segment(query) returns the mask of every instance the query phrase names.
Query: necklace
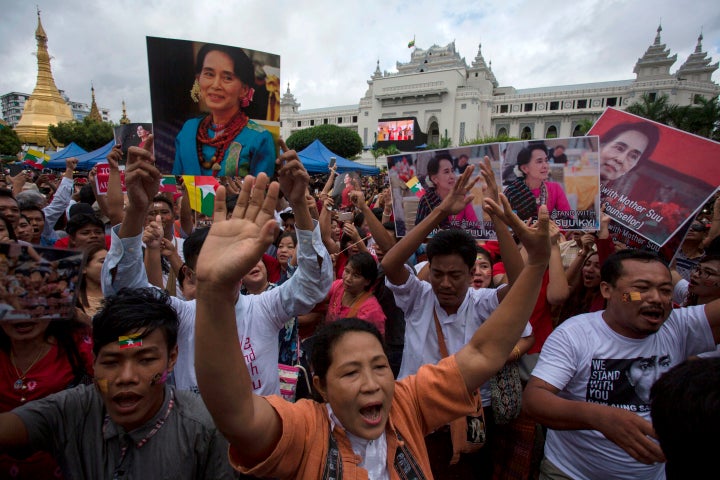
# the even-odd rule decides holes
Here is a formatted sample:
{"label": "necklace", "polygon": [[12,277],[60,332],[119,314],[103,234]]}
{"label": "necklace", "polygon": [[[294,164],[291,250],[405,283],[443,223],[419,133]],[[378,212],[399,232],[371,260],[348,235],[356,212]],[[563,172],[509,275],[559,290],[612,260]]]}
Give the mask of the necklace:
{"label": "necklace", "polygon": [[[25,378],[32,368],[47,352],[46,348],[41,348],[35,358],[25,371],[21,373],[20,369],[17,367],[13,353],[11,348],[10,359],[18,379],[14,382],[13,386],[14,390],[21,391],[27,390],[27,385],[25,385]],[[24,395],[25,394],[21,394],[21,402],[25,402],[26,399]]]}
{"label": "necklace", "polygon": [[[212,126],[212,115],[208,115],[202,119],[198,127],[196,138],[196,144],[198,159],[200,166],[204,169],[212,169],[212,176],[217,176],[221,168],[221,163],[224,157],[226,151],[230,144],[248,123],[249,119],[247,115],[240,109],[225,125],[216,125],[214,129],[216,135],[210,139],[209,132]],[[205,158],[202,151],[203,145],[208,145],[217,149],[208,162]]]}

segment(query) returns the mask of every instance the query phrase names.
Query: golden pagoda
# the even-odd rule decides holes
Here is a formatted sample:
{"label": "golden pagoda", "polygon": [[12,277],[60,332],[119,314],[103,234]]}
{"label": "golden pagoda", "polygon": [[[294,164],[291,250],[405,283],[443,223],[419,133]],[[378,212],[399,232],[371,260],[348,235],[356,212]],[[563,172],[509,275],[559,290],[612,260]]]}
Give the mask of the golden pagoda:
{"label": "golden pagoda", "polygon": [[103,121],[98,109],[96,102],[95,96],[94,87],[91,82],[91,95],[92,99],[90,112],[88,116],[91,120],[98,122],[102,122]]}
{"label": "golden pagoda", "polygon": [[40,18],[40,12],[38,9],[38,24],[35,34],[37,42],[37,55],[38,73],[35,89],[25,104],[22,116],[15,130],[22,142],[35,145],[47,147],[51,146],[48,134],[48,126],[62,122],[74,120],[71,108],[61,96],[55,84],[52,74],[47,46],[47,36],[42,26]]}
{"label": "golden pagoda", "polygon": [[119,124],[123,125],[130,124],[131,122],[126,113],[126,105],[124,99],[122,102],[122,116],[119,121]]}

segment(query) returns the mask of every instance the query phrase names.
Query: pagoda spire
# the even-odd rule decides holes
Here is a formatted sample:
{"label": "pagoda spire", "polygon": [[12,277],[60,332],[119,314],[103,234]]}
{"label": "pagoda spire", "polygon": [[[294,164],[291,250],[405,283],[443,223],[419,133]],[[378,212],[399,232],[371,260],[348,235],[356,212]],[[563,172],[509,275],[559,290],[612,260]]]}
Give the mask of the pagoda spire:
{"label": "pagoda spire", "polygon": [[103,120],[96,103],[94,86],[91,81],[91,107],[90,112],[88,116],[92,121],[102,122]]}
{"label": "pagoda spire", "polygon": [[636,75],[636,81],[641,81],[663,79],[671,78],[670,69],[677,59],[677,54],[670,56],[670,50],[666,49],[666,45],[661,42],[660,32],[663,30],[660,24],[657,29],[657,33],[653,43],[646,51],[643,57],[639,58],[634,68]]}
{"label": "pagoda spire", "polygon": [[678,79],[689,80],[699,82],[703,82],[712,83],[712,74],[719,68],[720,62],[711,63],[712,59],[707,57],[707,52],[703,52],[702,47],[703,36],[701,31],[698,37],[696,47],[693,53],[690,54],[687,59],[674,75]]}
{"label": "pagoda spire", "polygon": [[22,142],[43,146],[50,146],[48,134],[48,125],[55,125],[60,122],[73,120],[73,115],[70,107],[62,97],[53,79],[50,62],[51,57],[48,52],[48,37],[41,23],[40,10],[37,10],[38,22],[35,34],[37,42],[37,67],[38,71],[36,85],[31,95],[25,104],[22,116],[15,129]]}
{"label": "pagoda spire", "polygon": [[130,124],[131,122],[126,113],[126,105],[124,99],[122,102],[122,115],[119,121],[119,124],[123,125]]}

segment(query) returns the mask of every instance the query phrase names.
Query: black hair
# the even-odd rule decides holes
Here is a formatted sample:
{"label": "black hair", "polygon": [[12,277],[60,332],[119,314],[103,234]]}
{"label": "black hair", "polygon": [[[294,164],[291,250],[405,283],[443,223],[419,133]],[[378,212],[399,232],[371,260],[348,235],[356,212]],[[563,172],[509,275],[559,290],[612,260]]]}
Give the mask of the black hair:
{"label": "black hair", "polygon": [[516,162],[518,167],[525,165],[530,162],[531,156],[533,151],[537,150],[541,150],[548,156],[548,150],[545,144],[540,142],[531,142],[518,153]]}
{"label": "black hair", "polygon": [[210,227],[200,227],[202,228],[197,228],[184,240],[183,247],[183,255],[185,262],[191,269],[195,269],[197,259],[209,232]]}
{"label": "black hair", "polygon": [[645,136],[648,140],[647,146],[640,157],[638,163],[648,158],[653,152],[659,142],[660,136],[660,132],[658,128],[651,123],[623,123],[614,126],[602,135],[600,136],[599,140],[601,147],[611,142],[620,135],[628,131],[636,131]]}
{"label": "black hair", "polygon": [[476,258],[478,254],[483,256],[487,258],[491,265],[492,266],[493,266],[495,262],[494,261],[493,256],[488,250],[483,247],[479,245],[476,245]]}
{"label": "black hair", "polygon": [[13,199],[17,204],[17,200],[13,194],[11,189],[7,188],[0,188],[0,197],[4,197]]}
{"label": "black hair", "polygon": [[138,332],[142,339],[157,329],[163,332],[169,352],[176,346],[179,323],[175,309],[170,305],[168,294],[156,288],[145,288],[131,289],[123,288],[117,294],[105,297],[102,308],[93,316],[93,350],[96,357],[103,346],[113,342],[117,342],[119,337]]}
{"label": "black hair", "polygon": [[153,197],[152,202],[152,203],[159,202],[163,202],[167,204],[171,213],[174,212],[174,206],[171,200],[166,196],[162,194],[158,194]]}
{"label": "black hair", "polygon": [[667,263],[659,256],[656,253],[644,250],[632,249],[625,249],[612,254],[603,263],[601,269],[601,281],[607,283],[612,286],[615,286],[617,281],[624,273],[622,262],[626,260],[635,260],[645,262],[659,262],[667,268]]}
{"label": "black hair", "polygon": [[213,51],[219,51],[229,56],[233,63],[233,72],[238,79],[248,87],[253,87],[255,83],[254,67],[251,60],[244,51],[240,48],[208,43],[204,45],[198,52],[195,67],[195,72],[198,76],[202,71],[204,61],[207,54]]}
{"label": "black hair", "polygon": [[78,193],[79,199],[79,203],[86,203],[92,205],[96,200],[92,185],[88,184],[84,184],[80,189]]}
{"label": "black hair", "polygon": [[78,230],[88,225],[93,225],[101,228],[105,233],[105,224],[94,214],[80,213],[72,216],[67,222],[66,231],[70,236],[74,236]]}
{"label": "black hair", "polygon": [[371,210],[374,216],[380,221],[382,220],[382,216],[384,211],[384,208],[382,207],[376,207]]}
{"label": "black hair", "polygon": [[237,203],[237,202],[239,195],[237,194],[230,194],[226,196],[226,210],[228,213],[228,215],[231,215]]}
{"label": "black hair", "polygon": [[434,175],[436,175],[439,171],[440,160],[448,160],[452,164],[454,164],[452,157],[449,153],[445,152],[439,152],[431,159],[429,161],[426,168],[427,172],[427,177]]}
{"label": "black hair", "polygon": [[6,230],[7,228],[9,238],[14,241],[18,241],[12,224],[4,215],[0,214],[0,221],[1,221],[5,224]]}
{"label": "black hair", "polygon": [[353,224],[358,230],[365,221],[365,216],[363,212],[359,212],[354,215],[353,220]]}
{"label": "black hair", "polygon": [[276,240],[275,245],[277,247],[282,239],[287,237],[291,238],[295,247],[297,247],[297,242],[298,244],[296,233],[293,231],[282,231],[278,236]]}
{"label": "black hair", "polygon": [[471,271],[474,266],[477,254],[477,249],[475,240],[470,234],[463,230],[457,229],[450,229],[446,230],[442,230],[429,239],[427,244],[426,253],[430,265],[434,256],[439,255],[447,255],[454,254],[459,255]]}
{"label": "black hair", "polygon": [[377,279],[378,271],[377,264],[372,255],[366,252],[361,252],[349,257],[346,264],[350,266],[364,278],[371,282],[365,287],[365,290],[370,290]]}
{"label": "black hair", "polygon": [[20,212],[31,211],[37,211],[41,213],[44,221],[45,218],[45,214],[42,208],[37,205],[33,203],[29,203],[27,204],[23,203],[21,206],[19,202],[19,208]]}
{"label": "black hair", "polygon": [[701,478],[706,477],[717,450],[717,442],[706,441],[717,434],[717,426],[720,422],[720,357],[686,360],[670,369],[657,380],[650,390],[650,410],[653,426],[662,449],[667,459],[665,470],[668,480],[675,480],[685,478]]}
{"label": "black hair", "polygon": [[319,377],[322,384],[325,384],[327,372],[332,362],[332,351],[333,347],[346,333],[353,332],[365,332],[374,336],[380,343],[384,351],[386,348],[382,336],[377,328],[372,324],[364,320],[356,318],[343,318],[336,321],[326,324],[318,329],[314,336],[311,358],[312,375]]}

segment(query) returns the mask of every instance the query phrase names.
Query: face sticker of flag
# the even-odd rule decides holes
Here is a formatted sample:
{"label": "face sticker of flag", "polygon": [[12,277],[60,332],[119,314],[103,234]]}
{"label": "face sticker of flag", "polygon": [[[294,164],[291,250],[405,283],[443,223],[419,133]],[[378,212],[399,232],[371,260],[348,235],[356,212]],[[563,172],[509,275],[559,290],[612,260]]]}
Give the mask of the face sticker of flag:
{"label": "face sticker of flag", "polygon": [[212,218],[214,207],[215,192],[219,185],[219,183],[215,177],[205,176],[192,176],[184,175],[183,179],[191,208]]}
{"label": "face sticker of flag", "polygon": [[162,176],[159,192],[176,193],[178,192],[177,186],[177,182],[175,176],[170,175]]}
{"label": "face sticker of flag", "polygon": [[118,339],[119,348],[124,349],[138,347],[142,347],[142,338],[139,338],[141,334],[137,333],[132,335],[124,336],[119,336]]}
{"label": "face sticker of flag", "polygon": [[415,176],[406,182],[406,184],[410,192],[414,193],[418,198],[422,197],[424,193],[424,189],[422,185],[416,176]]}
{"label": "face sticker of flag", "polygon": [[32,166],[38,169],[43,169],[50,160],[50,156],[40,151],[32,149],[28,149],[25,154],[24,159],[24,163]]}

